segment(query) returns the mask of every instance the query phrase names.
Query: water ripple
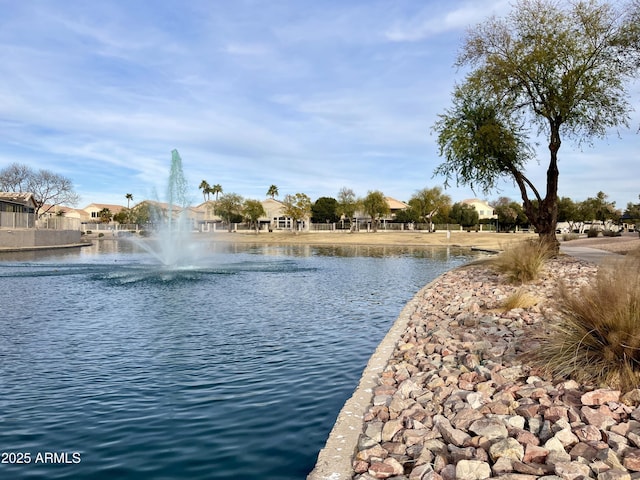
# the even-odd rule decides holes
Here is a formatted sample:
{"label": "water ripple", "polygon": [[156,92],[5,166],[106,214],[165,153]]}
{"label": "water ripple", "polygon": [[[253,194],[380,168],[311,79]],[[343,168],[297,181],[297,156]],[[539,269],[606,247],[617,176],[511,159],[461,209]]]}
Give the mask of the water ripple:
{"label": "water ripple", "polygon": [[[139,255],[98,255],[63,262],[5,263],[0,270],[0,302],[9,306],[0,322],[0,443],[6,451],[79,452],[83,461],[73,465],[0,465],[1,478],[106,479],[210,479],[251,478],[292,480],[303,478],[310,471],[344,401],[352,394],[367,360],[403,306],[424,283],[468,257],[451,257],[441,260],[408,255],[369,257],[296,254],[291,248],[261,252],[253,247],[249,252],[219,254],[197,266],[178,269],[163,269]],[[12,292],[47,292],[43,296],[14,295]]]}

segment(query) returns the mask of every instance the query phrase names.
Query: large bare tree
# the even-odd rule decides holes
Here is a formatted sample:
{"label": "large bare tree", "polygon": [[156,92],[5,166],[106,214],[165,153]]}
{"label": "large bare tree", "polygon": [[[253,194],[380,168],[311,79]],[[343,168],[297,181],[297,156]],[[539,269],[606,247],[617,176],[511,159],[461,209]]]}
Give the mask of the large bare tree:
{"label": "large bare tree", "polygon": [[43,214],[58,205],[75,206],[79,201],[79,197],[75,192],[71,180],[61,175],[42,169],[36,171],[26,165],[15,163],[0,170],[0,191],[27,193],[32,193],[36,207],[35,212],[36,216]]}

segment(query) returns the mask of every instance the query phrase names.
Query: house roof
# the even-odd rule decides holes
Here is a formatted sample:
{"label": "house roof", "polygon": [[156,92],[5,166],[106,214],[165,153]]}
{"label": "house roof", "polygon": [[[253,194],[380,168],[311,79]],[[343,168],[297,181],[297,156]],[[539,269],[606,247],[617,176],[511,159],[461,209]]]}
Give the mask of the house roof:
{"label": "house roof", "polygon": [[24,205],[35,205],[35,201],[33,198],[33,194],[29,192],[0,192],[0,201],[17,204]]}
{"label": "house roof", "polygon": [[88,211],[93,209],[102,210],[106,208],[112,213],[117,213],[126,207],[120,206],[122,205],[110,204],[92,203],[83,208],[83,210]]}
{"label": "house roof", "polygon": [[409,208],[409,205],[405,203],[395,199],[391,197],[385,197],[386,200],[391,210],[403,210]]}

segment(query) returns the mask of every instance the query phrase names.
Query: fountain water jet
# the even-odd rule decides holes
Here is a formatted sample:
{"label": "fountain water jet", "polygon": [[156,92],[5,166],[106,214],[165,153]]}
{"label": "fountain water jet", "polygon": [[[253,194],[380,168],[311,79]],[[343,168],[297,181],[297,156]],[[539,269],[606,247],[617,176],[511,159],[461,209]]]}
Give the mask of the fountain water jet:
{"label": "fountain water jet", "polygon": [[173,268],[180,267],[191,267],[197,262],[201,255],[200,244],[192,239],[193,231],[191,222],[188,216],[187,183],[183,172],[182,160],[178,152],[175,148],[172,152],[171,166],[167,190],[167,206],[166,210],[158,203],[150,206],[150,214],[153,227],[153,238],[149,240],[143,240],[132,238],[132,241],[143,249],[165,266]]}

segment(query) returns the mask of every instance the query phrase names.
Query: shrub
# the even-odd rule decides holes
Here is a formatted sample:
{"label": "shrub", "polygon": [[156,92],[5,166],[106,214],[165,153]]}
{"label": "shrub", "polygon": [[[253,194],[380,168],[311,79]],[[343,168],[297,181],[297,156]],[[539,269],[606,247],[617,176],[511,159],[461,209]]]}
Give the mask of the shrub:
{"label": "shrub", "polygon": [[555,377],[570,377],[580,382],[605,386],[626,391],[637,387],[640,383],[640,298],[640,277],[638,273],[640,258],[628,257],[623,261],[601,268],[594,282],[575,293],[570,293],[566,287],[562,287],[560,293],[560,318],[550,325],[550,333],[540,339],[541,345],[539,351],[533,353],[533,364]]}
{"label": "shrub", "polygon": [[536,305],[539,303],[539,299],[521,289],[518,289],[512,294],[507,297],[504,301],[501,306],[504,311],[506,311],[518,308],[526,309]]}
{"label": "shrub", "polygon": [[562,240],[564,241],[568,241],[575,240],[579,238],[579,235],[575,233],[564,233],[562,236]]}
{"label": "shrub", "polygon": [[515,282],[523,283],[531,281],[537,278],[541,271],[546,261],[555,256],[555,249],[545,241],[538,239],[534,239],[509,245],[504,251],[493,260],[493,264],[498,271],[508,275],[510,281]]}
{"label": "shrub", "polygon": [[594,238],[598,236],[600,232],[598,229],[590,228],[591,229],[587,230],[587,237],[590,238]]}

